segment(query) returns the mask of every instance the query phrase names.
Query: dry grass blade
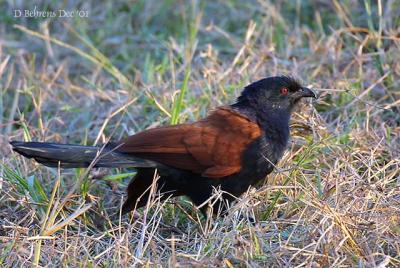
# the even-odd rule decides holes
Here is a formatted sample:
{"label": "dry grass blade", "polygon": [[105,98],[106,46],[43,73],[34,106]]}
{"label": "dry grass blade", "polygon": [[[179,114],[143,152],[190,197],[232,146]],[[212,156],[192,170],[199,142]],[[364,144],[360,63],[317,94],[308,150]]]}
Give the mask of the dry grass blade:
{"label": "dry grass blade", "polygon": [[109,122],[113,117],[117,115],[123,111],[137,100],[137,98],[134,98],[126,103],[120,107],[115,111],[110,114],[104,121],[102,126],[101,127],[96,139],[95,140],[93,146],[97,145],[103,134],[104,130]]}
{"label": "dry grass blade", "polygon": [[46,236],[50,236],[56,232],[60,230],[71,223],[71,222],[84,213],[90,209],[93,205],[94,204],[87,204],[82,207],[77,209],[70,215],[65,219],[61,221],[61,222],[51,226],[49,226],[44,230],[43,235]]}
{"label": "dry grass blade", "polygon": [[47,35],[42,34],[31,30],[23,26],[19,25],[15,25],[14,27],[28,34],[42,39],[47,42],[51,42],[68,49],[73,51],[79,55],[87,59],[96,65],[101,66],[112,75],[116,77],[121,83],[121,84],[129,86],[131,84],[128,78],[127,78],[116,69],[97,49],[95,56],[90,55],[80,49],[63,42]]}

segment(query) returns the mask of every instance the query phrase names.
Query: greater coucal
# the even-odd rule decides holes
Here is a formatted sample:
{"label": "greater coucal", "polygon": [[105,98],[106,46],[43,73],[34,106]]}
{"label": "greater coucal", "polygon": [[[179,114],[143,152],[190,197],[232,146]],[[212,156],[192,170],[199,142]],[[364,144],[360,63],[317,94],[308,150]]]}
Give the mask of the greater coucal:
{"label": "greater coucal", "polygon": [[[87,167],[95,160],[94,167],[135,167],[138,174],[130,181],[127,191],[128,195],[122,209],[124,213],[145,205],[148,198],[149,189],[152,184],[155,168],[160,176],[157,185],[158,192],[165,193],[162,197],[187,195],[196,205],[201,205],[208,200],[213,193],[213,188],[219,187],[224,191],[223,200],[230,202],[247,190],[251,186],[263,179],[271,172],[284,153],[289,137],[289,122],[293,108],[302,97],[316,97],[315,93],[290,77],[278,76],[263,79],[246,86],[234,104],[217,108],[206,117],[196,122],[148,129],[117,142],[103,146],[87,146],[39,142],[27,142],[11,141],[13,150],[46,166],[70,168]],[[216,202],[214,206],[220,206],[221,202]]]}

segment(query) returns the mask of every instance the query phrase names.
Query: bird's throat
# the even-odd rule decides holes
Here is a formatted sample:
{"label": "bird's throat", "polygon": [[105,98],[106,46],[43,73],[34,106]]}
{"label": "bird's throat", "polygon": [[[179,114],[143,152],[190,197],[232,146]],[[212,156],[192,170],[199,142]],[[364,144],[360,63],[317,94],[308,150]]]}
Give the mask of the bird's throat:
{"label": "bird's throat", "polygon": [[258,123],[260,124],[265,133],[266,139],[284,148],[286,147],[289,137],[290,132],[289,131],[290,112],[286,109],[272,108],[265,107],[263,111],[257,114]]}

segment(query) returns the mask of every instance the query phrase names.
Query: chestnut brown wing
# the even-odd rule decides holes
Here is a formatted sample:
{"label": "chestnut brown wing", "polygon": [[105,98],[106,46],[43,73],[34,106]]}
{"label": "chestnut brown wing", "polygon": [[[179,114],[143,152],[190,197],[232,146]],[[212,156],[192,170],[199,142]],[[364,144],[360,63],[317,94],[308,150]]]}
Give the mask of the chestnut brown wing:
{"label": "chestnut brown wing", "polygon": [[246,117],[228,107],[220,107],[213,112],[207,117],[197,122],[190,124],[186,124],[150,129],[129,137],[120,142],[120,146],[117,150],[120,152],[128,153],[164,164],[172,167],[199,173],[206,177],[215,178],[221,178],[239,172],[241,168],[241,157],[243,152],[247,145],[259,136],[261,132],[259,126]]}

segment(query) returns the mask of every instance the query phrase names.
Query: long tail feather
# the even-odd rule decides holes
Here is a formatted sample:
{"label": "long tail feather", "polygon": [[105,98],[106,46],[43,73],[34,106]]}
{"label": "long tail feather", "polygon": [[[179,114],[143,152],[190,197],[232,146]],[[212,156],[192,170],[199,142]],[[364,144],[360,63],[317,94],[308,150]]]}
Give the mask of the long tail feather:
{"label": "long tail feather", "polygon": [[157,163],[152,161],[143,159],[127,154],[117,152],[113,146],[104,146],[100,147],[53,143],[41,142],[28,142],[12,141],[10,143],[15,151],[28,158],[34,158],[37,162],[50,167],[58,167],[60,162],[60,167],[69,168],[88,167],[93,161],[94,163],[93,167],[158,167]]}

